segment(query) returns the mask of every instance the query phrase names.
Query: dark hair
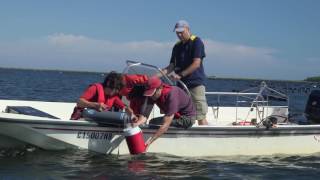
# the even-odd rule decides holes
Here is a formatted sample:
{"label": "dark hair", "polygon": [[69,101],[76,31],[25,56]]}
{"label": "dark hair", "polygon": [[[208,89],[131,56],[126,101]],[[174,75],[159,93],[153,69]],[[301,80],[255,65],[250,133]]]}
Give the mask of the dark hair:
{"label": "dark hair", "polygon": [[144,85],[135,85],[132,89],[128,95],[129,100],[137,97],[143,97],[143,94],[146,88]]}
{"label": "dark hair", "polygon": [[121,74],[114,71],[111,71],[105,78],[103,83],[103,87],[106,88],[106,87],[109,88],[117,90],[121,90],[124,86],[123,79]]}

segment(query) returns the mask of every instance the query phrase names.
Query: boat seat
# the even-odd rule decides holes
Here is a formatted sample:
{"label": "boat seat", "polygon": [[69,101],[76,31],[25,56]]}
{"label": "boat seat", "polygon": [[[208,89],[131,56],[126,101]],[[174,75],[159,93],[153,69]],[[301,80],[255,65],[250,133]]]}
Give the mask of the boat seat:
{"label": "boat seat", "polygon": [[27,115],[42,117],[45,117],[55,119],[60,119],[56,117],[40,110],[34,108],[29,106],[7,106],[5,112],[8,113],[22,114]]}

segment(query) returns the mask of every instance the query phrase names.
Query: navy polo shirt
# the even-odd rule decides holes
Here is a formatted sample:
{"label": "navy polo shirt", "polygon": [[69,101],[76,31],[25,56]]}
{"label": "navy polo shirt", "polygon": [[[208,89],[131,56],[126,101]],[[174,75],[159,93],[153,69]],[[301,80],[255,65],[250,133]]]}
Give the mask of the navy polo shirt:
{"label": "navy polo shirt", "polygon": [[182,43],[181,41],[175,44],[174,49],[173,47],[170,63],[173,63],[175,68],[175,73],[179,74],[181,72],[188,67],[193,63],[193,58],[200,58],[201,60],[201,64],[199,68],[195,70],[192,74],[186,76],[181,79],[186,85],[188,88],[192,88],[197,86],[200,85],[204,85],[206,76],[204,72],[203,63],[203,59],[205,56],[205,52],[204,45],[201,39],[197,37],[193,40],[189,39],[186,43]]}

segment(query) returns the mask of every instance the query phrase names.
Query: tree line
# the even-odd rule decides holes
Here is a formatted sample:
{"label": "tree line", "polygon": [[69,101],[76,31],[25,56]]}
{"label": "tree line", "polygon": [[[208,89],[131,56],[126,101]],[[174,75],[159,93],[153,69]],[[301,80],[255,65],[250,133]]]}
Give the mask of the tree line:
{"label": "tree line", "polygon": [[316,76],[314,77],[308,77],[304,80],[307,81],[316,82],[320,82],[320,76]]}

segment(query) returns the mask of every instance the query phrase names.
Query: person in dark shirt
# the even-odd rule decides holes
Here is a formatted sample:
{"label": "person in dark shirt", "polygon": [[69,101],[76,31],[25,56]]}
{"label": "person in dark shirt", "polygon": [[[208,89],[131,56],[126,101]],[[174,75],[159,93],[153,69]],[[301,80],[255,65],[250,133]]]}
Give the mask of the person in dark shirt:
{"label": "person in dark shirt", "polygon": [[[161,82],[161,81],[158,77],[154,76],[155,77],[150,77],[146,85],[146,89],[143,95],[149,99],[148,103],[157,104],[164,116],[160,117],[150,120],[149,125],[160,125],[160,127],[153,137],[146,142],[146,146],[148,146],[164,133],[168,130],[169,126],[173,126],[183,128],[190,128],[194,124],[196,113],[194,105],[191,98],[180,88],[175,86],[171,86]],[[140,116],[134,125],[136,126],[144,123],[148,118],[144,116]]]}
{"label": "person in dark shirt", "polygon": [[180,20],[175,25],[174,29],[180,41],[176,43],[173,48],[170,63],[167,67],[163,69],[163,72],[173,79],[176,80],[180,80],[185,83],[189,90],[191,94],[193,101],[195,104],[197,113],[196,117],[199,125],[208,125],[206,118],[208,107],[205,94],[205,82],[206,76],[204,72],[203,64],[203,60],[206,55],[205,54],[204,44],[200,38],[196,36],[191,34],[188,22],[184,20]]}

